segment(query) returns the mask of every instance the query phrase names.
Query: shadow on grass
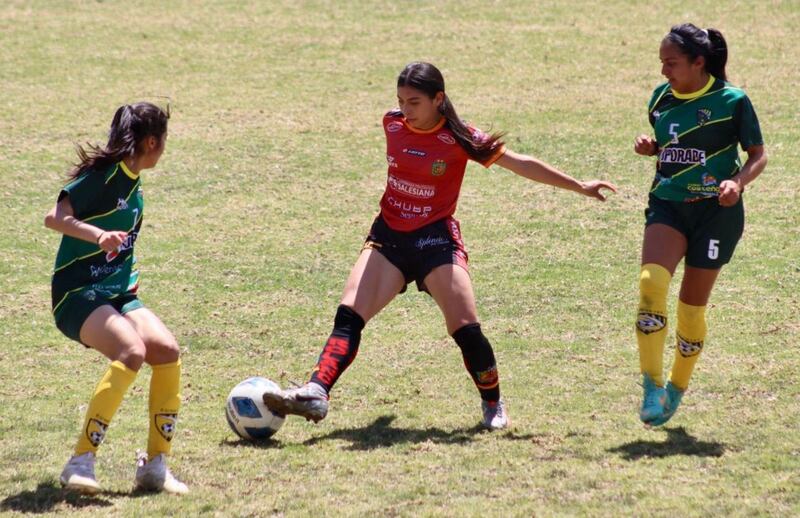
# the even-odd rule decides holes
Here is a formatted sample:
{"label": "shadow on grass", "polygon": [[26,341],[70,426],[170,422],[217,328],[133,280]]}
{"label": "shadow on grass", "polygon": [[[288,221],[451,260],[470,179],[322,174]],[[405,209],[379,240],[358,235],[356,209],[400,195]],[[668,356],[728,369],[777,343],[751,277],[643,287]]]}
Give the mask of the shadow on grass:
{"label": "shadow on grass", "polygon": [[[492,433],[479,425],[473,427],[456,429],[448,431],[433,427],[421,429],[409,428],[398,428],[391,425],[396,418],[393,414],[379,417],[372,423],[366,426],[358,428],[339,429],[322,436],[312,438],[304,441],[303,445],[313,445],[322,441],[336,439],[343,439],[351,442],[350,450],[369,450],[377,448],[389,447],[398,444],[431,442],[439,444],[462,444],[472,441],[474,436],[481,433]],[[515,434],[511,431],[495,432],[501,437],[513,440],[530,440],[534,437],[529,434]]]}
{"label": "shadow on grass", "polygon": [[63,502],[75,509],[87,509],[109,507],[115,505],[108,497],[134,497],[139,496],[136,492],[132,493],[115,491],[103,491],[94,495],[84,495],[76,492],[65,490],[53,481],[39,483],[36,489],[23,491],[15,495],[11,495],[0,501],[0,511],[14,511],[26,513],[47,513],[52,512],[54,507]]}
{"label": "shadow on grass", "polygon": [[243,447],[259,449],[279,449],[283,447],[282,443],[271,438],[261,440],[253,441],[242,439],[232,440],[224,439],[219,442],[219,447],[229,447],[238,448]]}
{"label": "shadow on grass", "polygon": [[725,450],[725,444],[713,441],[702,441],[688,434],[682,426],[677,428],[665,429],[668,435],[667,441],[648,441],[638,440],[613,448],[606,449],[612,453],[620,453],[625,460],[637,460],[644,457],[655,458],[661,458],[678,455],[705,457],[721,457]]}

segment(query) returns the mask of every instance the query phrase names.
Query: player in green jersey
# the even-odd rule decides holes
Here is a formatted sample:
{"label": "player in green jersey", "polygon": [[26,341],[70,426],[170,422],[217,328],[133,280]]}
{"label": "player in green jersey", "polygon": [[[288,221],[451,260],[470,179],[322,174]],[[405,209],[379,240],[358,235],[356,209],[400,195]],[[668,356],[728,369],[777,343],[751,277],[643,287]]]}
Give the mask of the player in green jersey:
{"label": "player in green jersey", "polygon": [[[644,379],[644,398],[640,412],[641,421],[649,425],[665,424],[674,414],[688,385],[693,368],[703,348],[707,330],[705,311],[712,289],[722,266],[730,261],[744,227],[743,189],[765,169],[767,161],[757,117],[751,103],[743,91],[727,82],[725,68],[727,61],[727,43],[717,29],[701,29],[691,24],[674,26],[660,43],[661,72],[669,81],[655,89],[648,109],[655,136],[641,135],[635,139],[635,153],[657,157],[656,174],[649,197],[642,251],[640,279],[640,298],[636,330],[640,355],[640,366]],[[663,352],[667,329],[666,307],[668,287],[677,265],[685,257],[685,266],[677,310],[676,353],[669,379],[665,384],[663,373]],[[742,165],[737,146],[747,152],[747,159]]]}
{"label": "player in green jersey", "polygon": [[56,260],[52,282],[52,308],[57,327],[68,337],[100,352],[112,362],[97,386],[90,402],[74,453],[64,468],[60,480],[65,487],[92,494],[100,490],[94,471],[95,455],[112,418],[143,362],[152,366],[149,400],[149,434],[147,454],[138,457],[135,483],[138,488],[181,494],[188,492],[186,485],[174,478],[166,466],[165,456],[169,453],[180,404],[180,369],[179,348],[174,337],[157,316],[142,305],[137,296],[138,272],[134,255],[134,244],[141,228],[143,205],[140,172],[156,165],[166,145],[168,113],[151,103],[142,102],[120,107],[115,113],[105,148],[90,146],[88,151],[78,147],[79,162],[70,174],[70,180],[60,193],[56,204],[45,218],[45,226],[63,234]]}

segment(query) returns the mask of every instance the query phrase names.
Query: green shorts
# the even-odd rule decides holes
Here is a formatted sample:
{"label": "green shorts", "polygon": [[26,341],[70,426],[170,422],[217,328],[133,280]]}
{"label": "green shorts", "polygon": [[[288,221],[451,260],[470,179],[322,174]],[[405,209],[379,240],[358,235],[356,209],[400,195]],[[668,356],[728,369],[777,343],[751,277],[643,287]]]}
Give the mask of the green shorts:
{"label": "green shorts", "polygon": [[686,265],[697,268],[718,269],[729,262],[733,255],[736,246],[744,231],[744,210],[742,198],[733,207],[721,207],[717,197],[691,202],[681,202],[665,200],[650,195],[648,207],[645,211],[646,226],[657,223],[668,225],[682,233],[687,239]]}
{"label": "green shorts", "polygon": [[144,306],[135,293],[127,293],[111,299],[100,295],[94,290],[86,289],[71,294],[63,301],[55,318],[56,325],[61,332],[69,338],[81,343],[80,336],[80,331],[84,323],[91,313],[101,306],[110,305],[122,315]]}

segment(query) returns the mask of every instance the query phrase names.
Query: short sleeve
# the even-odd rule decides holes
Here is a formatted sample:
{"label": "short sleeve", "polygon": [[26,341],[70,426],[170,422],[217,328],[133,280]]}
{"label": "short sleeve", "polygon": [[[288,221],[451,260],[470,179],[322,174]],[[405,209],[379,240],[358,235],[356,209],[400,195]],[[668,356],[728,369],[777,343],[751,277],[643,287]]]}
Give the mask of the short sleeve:
{"label": "short sleeve", "polygon": [[69,183],[63,188],[58,197],[58,201],[61,201],[64,197],[69,196],[73,212],[76,218],[80,219],[100,200],[104,183],[104,175],[98,173],[93,171],[88,171]]}
{"label": "short sleeve", "polygon": [[739,101],[735,109],[733,117],[738,139],[743,150],[746,150],[752,146],[759,145],[763,145],[763,140],[758,119],[751,102],[747,96],[743,96]]}
{"label": "short sleeve", "polygon": [[[505,145],[501,143],[495,146],[493,150],[493,154],[487,159],[482,161],[477,161],[486,168],[488,168],[495,162],[505,153],[506,149]],[[488,140],[490,136],[479,129],[471,126],[467,126],[472,133],[473,140],[480,142]]]}

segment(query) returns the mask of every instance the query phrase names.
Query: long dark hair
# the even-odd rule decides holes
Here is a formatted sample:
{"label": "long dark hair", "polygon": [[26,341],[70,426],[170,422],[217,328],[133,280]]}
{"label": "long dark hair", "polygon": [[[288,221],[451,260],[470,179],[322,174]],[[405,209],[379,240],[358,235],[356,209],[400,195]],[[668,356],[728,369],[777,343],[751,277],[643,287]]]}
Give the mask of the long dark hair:
{"label": "long dark hair", "polygon": [[447,124],[454,135],[455,139],[471,158],[479,162],[490,159],[501,144],[502,133],[495,133],[490,135],[482,134],[474,134],[458,116],[453,105],[445,92],[445,86],[444,79],[440,71],[433,64],[422,62],[412,62],[405,67],[398,77],[397,87],[408,86],[421,91],[431,98],[435,97],[438,92],[442,92],[444,96],[438,111],[447,119]]}
{"label": "long dark hair", "polygon": [[721,32],[713,28],[701,29],[690,23],[673,26],[664,39],[678,46],[681,52],[693,61],[700,56],[705,57],[705,70],[713,76],[723,80],[727,80],[725,68],[728,56],[727,44]]}
{"label": "long dark hair", "polygon": [[141,102],[133,104],[126,104],[117,109],[111,124],[108,142],[104,148],[88,143],[86,148],[76,145],[79,161],[69,173],[69,179],[75,179],[90,169],[100,171],[136,153],[141,143],[148,137],[153,136],[160,141],[167,129],[167,122],[169,118],[169,112],[149,102]]}

